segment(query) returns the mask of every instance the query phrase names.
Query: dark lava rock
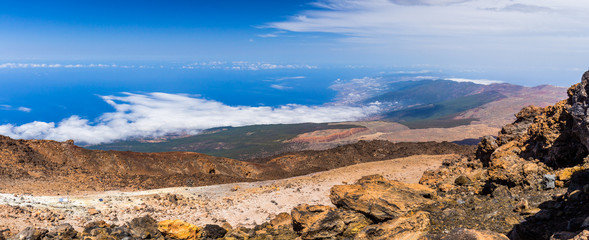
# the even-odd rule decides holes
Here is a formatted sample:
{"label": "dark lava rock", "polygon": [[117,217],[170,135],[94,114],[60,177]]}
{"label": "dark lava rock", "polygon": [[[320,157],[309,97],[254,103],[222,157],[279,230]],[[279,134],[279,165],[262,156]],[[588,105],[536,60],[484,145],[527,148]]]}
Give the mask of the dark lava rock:
{"label": "dark lava rock", "polygon": [[42,240],[45,236],[47,234],[48,230],[44,229],[29,227],[28,227],[23,230],[14,236],[8,239],[11,240]]}
{"label": "dark lava rock", "polygon": [[52,239],[59,239],[68,240],[77,239],[78,237],[78,233],[70,224],[66,223],[67,224],[62,224],[58,226],[52,231],[47,234],[47,238]]}
{"label": "dark lava rock", "polygon": [[471,185],[472,183],[472,181],[467,177],[463,175],[461,175],[455,179],[454,183],[459,186],[464,186]]}
{"label": "dark lava rock", "polygon": [[488,166],[488,164],[491,158],[491,154],[499,147],[495,138],[491,136],[484,136],[479,144],[476,153],[476,157],[485,165],[483,166]]}
{"label": "dark lava rock", "polygon": [[491,231],[477,230],[467,229],[461,228],[457,228],[446,234],[432,235],[426,237],[422,240],[510,240],[505,235]]}
{"label": "dark lava rock", "polygon": [[131,234],[129,229],[125,227],[121,227],[114,225],[110,225],[103,221],[95,221],[97,222],[92,222],[86,225],[82,233],[83,238],[89,237],[97,239],[117,239],[132,238],[132,234]]}
{"label": "dark lava rock", "polygon": [[202,239],[216,239],[224,237],[227,232],[227,230],[218,225],[208,224],[201,230],[200,234]]}
{"label": "dark lava rock", "polygon": [[576,85],[569,90],[569,93],[571,101],[571,105],[568,110],[573,118],[574,122],[573,128],[580,140],[586,148],[589,148],[589,115],[587,114],[589,109],[589,71],[583,75],[581,83]]}
{"label": "dark lava rock", "polygon": [[328,206],[314,205],[300,205],[294,208],[291,213],[293,220],[293,225],[294,231],[298,233],[303,239],[317,239],[332,238],[342,233],[345,229],[346,225],[336,209]]}
{"label": "dark lava rock", "polygon": [[133,219],[127,224],[131,234],[136,238],[145,239],[164,239],[164,237],[158,229],[158,222],[148,215],[146,215],[141,217]]}

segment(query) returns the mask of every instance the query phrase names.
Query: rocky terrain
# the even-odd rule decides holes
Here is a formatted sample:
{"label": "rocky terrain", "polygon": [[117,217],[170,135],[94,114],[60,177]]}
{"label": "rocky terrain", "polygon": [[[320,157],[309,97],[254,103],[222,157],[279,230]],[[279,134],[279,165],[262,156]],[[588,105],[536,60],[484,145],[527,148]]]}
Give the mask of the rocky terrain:
{"label": "rocky terrain", "polygon": [[457,154],[473,152],[474,148],[445,142],[439,143],[432,142],[422,143],[399,143],[395,144],[385,141],[362,141],[357,143],[323,151],[307,151],[254,160],[247,162],[188,152],[144,153],[90,150],[75,146],[72,142],[60,142],[41,140],[14,140],[7,137],[0,137],[0,188],[4,193],[62,194],[90,191],[125,190],[129,191],[136,190],[184,186],[198,186],[227,183],[279,179],[333,169],[359,163],[391,159],[419,154]]}
{"label": "rocky terrain", "polygon": [[[521,109],[513,123],[504,126],[496,137],[484,137],[475,152],[451,143],[413,143],[395,144],[382,141],[361,142],[328,150],[284,154],[239,164],[237,169],[257,169],[243,176],[249,180],[262,179],[268,171],[278,175],[293,172],[299,174],[336,168],[369,161],[379,168],[388,165],[374,161],[407,156],[424,151],[430,154],[458,153],[454,155],[437,156],[441,165],[437,168],[425,167],[423,175],[409,173],[420,178],[418,183],[390,173],[393,169],[386,170],[362,177],[349,176],[357,181],[341,180],[359,169],[333,173],[338,177],[324,194],[330,202],[308,201],[322,191],[309,195],[303,186],[315,186],[310,182],[292,182],[288,188],[300,204],[288,204],[288,210],[281,213],[268,214],[267,221],[247,224],[232,224],[220,219],[210,224],[198,223],[196,219],[180,220],[156,219],[145,215],[114,225],[117,215],[104,209],[84,208],[88,215],[103,217],[106,222],[93,218],[82,226],[58,225],[50,229],[30,227],[14,232],[10,227],[2,233],[14,239],[264,239],[522,239],[589,239],[589,211],[586,205],[589,200],[589,124],[589,94],[589,72],[585,72],[581,82],[568,90],[568,99],[544,108],[531,106]],[[172,209],[178,206],[199,208],[199,197],[173,194],[162,195],[158,194],[142,199],[144,204],[128,205],[130,209],[120,209],[121,212],[144,208],[146,212],[158,213],[153,206],[167,206]],[[17,196],[4,196],[7,202],[3,217],[34,215],[60,220],[68,217],[45,212],[27,213],[29,206],[43,204],[39,197]],[[33,169],[45,165],[34,156],[55,156],[39,150],[11,150],[11,144],[4,144],[3,156],[19,156],[8,161],[17,162],[24,158],[23,166]],[[5,176],[24,176],[24,169],[18,164],[5,164],[1,168],[9,173],[22,173]],[[98,202],[108,201],[133,202],[132,194],[122,194],[115,198],[100,198]],[[227,205],[219,205],[214,209],[230,209],[234,202],[247,201],[234,195],[224,200]],[[269,194],[281,186],[270,185],[256,194]],[[244,185],[233,185],[229,191],[239,193]],[[238,172],[232,164],[223,173]],[[400,172],[415,168],[401,164]],[[119,152],[92,152],[96,154],[122,154]],[[279,205],[283,203],[272,199],[269,204]],[[29,199],[28,206],[18,199]],[[98,171],[105,171],[104,167],[94,167]],[[208,160],[215,164],[222,160]],[[35,171],[27,174],[34,178]],[[280,196],[289,195],[282,191]],[[26,140],[20,144],[29,145]],[[48,142],[52,144],[69,144]]]}

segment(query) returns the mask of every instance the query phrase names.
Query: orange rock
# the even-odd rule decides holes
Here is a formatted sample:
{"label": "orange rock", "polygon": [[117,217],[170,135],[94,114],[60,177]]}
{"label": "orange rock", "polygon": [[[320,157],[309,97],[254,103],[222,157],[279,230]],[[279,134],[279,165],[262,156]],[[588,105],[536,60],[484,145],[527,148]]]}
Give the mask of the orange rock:
{"label": "orange rock", "polygon": [[201,229],[194,225],[185,222],[181,220],[166,220],[158,223],[158,230],[163,233],[167,237],[169,237],[184,240],[189,240],[198,239],[198,236]]}
{"label": "orange rock", "polygon": [[100,211],[94,208],[90,208],[89,210],[88,208],[88,214],[91,215],[96,215],[100,213]]}

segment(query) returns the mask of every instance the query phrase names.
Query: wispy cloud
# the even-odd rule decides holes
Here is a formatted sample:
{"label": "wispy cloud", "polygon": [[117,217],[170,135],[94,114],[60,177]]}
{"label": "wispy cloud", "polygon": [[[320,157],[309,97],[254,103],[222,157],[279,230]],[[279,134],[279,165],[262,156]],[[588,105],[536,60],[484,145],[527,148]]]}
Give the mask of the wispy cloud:
{"label": "wispy cloud", "polygon": [[27,112],[27,113],[32,111],[32,110],[31,108],[23,107],[18,107],[17,110],[23,112]]}
{"label": "wispy cloud", "polygon": [[103,143],[131,137],[161,136],[170,133],[183,132],[196,133],[200,130],[223,126],[239,126],[264,124],[347,121],[360,119],[379,112],[379,106],[354,107],[342,106],[308,106],[292,104],[276,107],[229,106],[219,102],[184,94],[155,93],[141,94],[124,93],[118,96],[103,96],[102,99],[113,107],[116,111],[106,113],[92,121],[76,116],[72,116],[58,123],[50,122],[33,122],[21,125],[0,125],[0,134],[15,138],[32,139],[50,139],[62,141],[70,139],[80,142],[91,144]]}
{"label": "wispy cloud", "polygon": [[498,83],[502,83],[503,81],[496,80],[482,79],[475,79],[457,78],[445,78],[443,79],[457,82],[470,82],[478,84],[487,85]]}
{"label": "wispy cloud", "polygon": [[40,68],[54,68],[52,69],[61,68],[69,69],[76,68],[110,68],[133,69],[173,68],[175,69],[179,67],[183,69],[210,69],[233,70],[245,70],[250,71],[284,69],[315,69],[319,68],[318,66],[305,64],[280,64],[264,62],[230,61],[232,62],[220,61],[210,61],[206,62],[198,62],[181,65],[172,64],[164,65],[128,65],[108,64],[96,63],[88,64],[74,63],[70,64],[52,63],[16,63],[12,62],[8,63],[0,63],[0,69],[17,69]]}
{"label": "wispy cloud", "polygon": [[182,66],[182,68],[187,69],[215,69],[230,70],[234,70],[241,71],[239,70],[252,71],[264,70],[287,69],[316,69],[319,67],[317,66],[305,64],[280,64],[261,62],[234,61],[233,62],[215,61],[210,61],[208,62],[197,62],[189,64]]}
{"label": "wispy cloud", "polygon": [[292,77],[282,77],[274,79],[277,81],[295,80],[300,79],[304,79],[307,77],[303,76],[296,76]]}
{"label": "wispy cloud", "polygon": [[258,37],[265,38],[275,38],[280,36],[278,34],[274,34],[270,33],[268,34],[262,34],[258,35]]}
{"label": "wispy cloud", "polygon": [[32,109],[31,108],[23,107],[24,106],[18,107],[14,107],[10,105],[0,105],[0,110],[11,111],[18,111],[25,112],[27,113],[32,111]]}
{"label": "wispy cloud", "polygon": [[288,86],[277,84],[273,84],[271,85],[270,86],[270,87],[278,90],[284,90],[291,89],[293,88]]}
{"label": "wispy cloud", "polygon": [[[482,0],[319,0],[314,4],[316,8],[300,12],[284,21],[268,23],[265,27],[288,31],[292,33],[330,33],[322,36],[339,38],[340,48],[358,49],[358,53],[370,53],[374,57],[394,56],[406,62],[415,59],[422,59],[421,63],[445,63],[455,59],[459,63],[470,62],[513,65],[513,61],[528,61],[530,65],[538,62],[539,58],[549,58],[554,62],[560,62],[564,59],[571,59],[571,53],[575,54],[573,61],[577,61],[589,51],[586,43],[589,37],[589,3],[579,0],[498,0],[494,1]],[[506,56],[516,56],[518,60],[506,59]]]}
{"label": "wispy cloud", "polygon": [[115,64],[62,64],[36,63],[1,63],[0,65],[0,69],[8,69],[31,68],[105,68],[126,67],[130,67],[128,66],[119,66]]}

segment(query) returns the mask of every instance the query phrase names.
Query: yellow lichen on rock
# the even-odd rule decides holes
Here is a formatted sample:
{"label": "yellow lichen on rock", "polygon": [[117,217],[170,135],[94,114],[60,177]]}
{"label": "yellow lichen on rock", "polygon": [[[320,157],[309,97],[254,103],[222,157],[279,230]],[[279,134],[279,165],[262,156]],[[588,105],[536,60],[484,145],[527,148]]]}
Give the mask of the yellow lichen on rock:
{"label": "yellow lichen on rock", "polygon": [[559,171],[558,174],[558,179],[561,181],[566,181],[570,180],[573,174],[577,172],[585,170],[587,168],[584,166],[576,166],[574,167],[566,168]]}
{"label": "yellow lichen on rock", "polygon": [[200,228],[194,225],[185,222],[180,220],[166,220],[158,223],[158,230],[164,234],[165,236],[183,240],[189,240],[198,239],[198,235]]}

